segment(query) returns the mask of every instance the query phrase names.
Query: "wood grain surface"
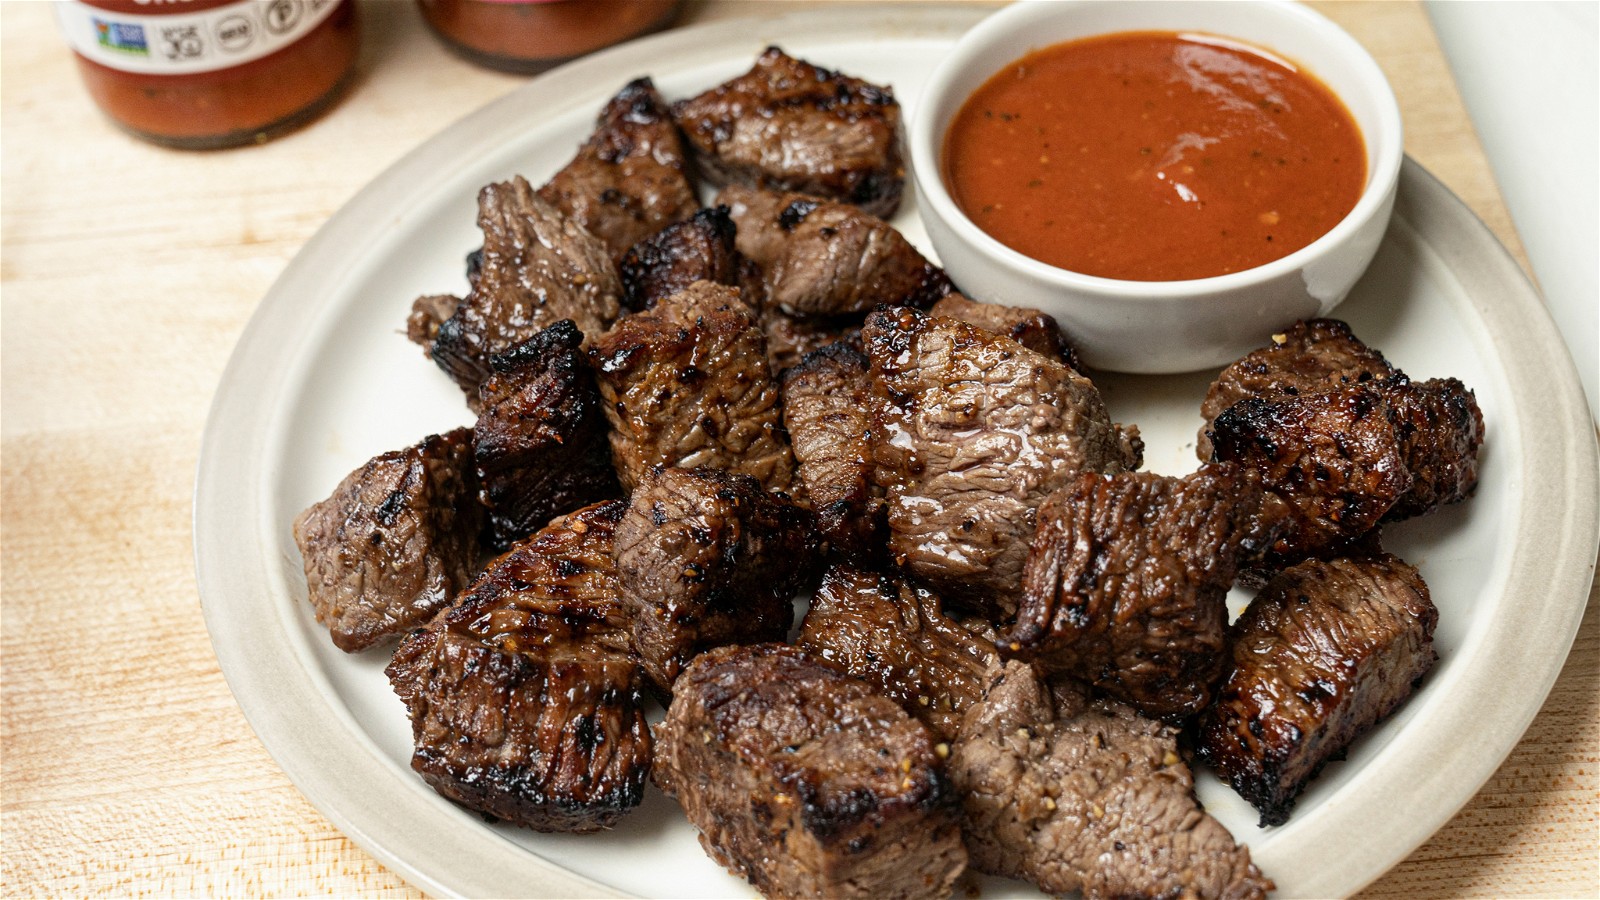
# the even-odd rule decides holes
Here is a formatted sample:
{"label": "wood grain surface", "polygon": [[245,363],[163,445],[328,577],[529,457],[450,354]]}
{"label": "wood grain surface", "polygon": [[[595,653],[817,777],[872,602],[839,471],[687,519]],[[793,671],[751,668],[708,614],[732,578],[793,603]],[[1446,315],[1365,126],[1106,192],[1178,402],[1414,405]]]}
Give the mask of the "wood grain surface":
{"label": "wood grain surface", "polygon": [[[201,617],[193,571],[189,497],[207,406],[230,352],[258,300],[315,229],[369,179],[449,122],[520,85],[523,80],[474,68],[445,53],[425,31],[411,2],[363,2],[364,47],[359,81],[331,115],[265,147],[206,154],[170,152],[124,137],[91,107],[44,3],[0,3],[0,397],[0,467],[0,894],[11,896],[146,895],[306,895],[417,896],[415,891],[332,828],[291,785],[244,721],[219,672]],[[1588,614],[1559,681],[1519,746],[1475,799],[1438,834],[1366,892],[1369,897],[1595,896],[1600,772],[1600,630],[1592,591]],[[1516,237],[1424,14],[1414,2],[1316,4],[1372,50],[1395,85],[1403,107],[1408,150],[1456,192],[1515,250]],[[725,2],[690,5],[683,23],[771,11],[769,7]]]}

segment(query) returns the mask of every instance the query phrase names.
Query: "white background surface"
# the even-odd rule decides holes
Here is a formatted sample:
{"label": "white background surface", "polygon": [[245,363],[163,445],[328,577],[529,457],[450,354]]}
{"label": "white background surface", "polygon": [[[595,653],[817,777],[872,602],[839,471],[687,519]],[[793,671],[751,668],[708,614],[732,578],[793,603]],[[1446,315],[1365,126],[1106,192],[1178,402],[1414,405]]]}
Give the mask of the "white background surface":
{"label": "white background surface", "polygon": [[1570,349],[1588,397],[1591,413],[1600,419],[1600,353],[1600,179],[1600,2],[1561,0],[1466,2],[1459,0],[1428,0],[1426,7],[1551,312]]}

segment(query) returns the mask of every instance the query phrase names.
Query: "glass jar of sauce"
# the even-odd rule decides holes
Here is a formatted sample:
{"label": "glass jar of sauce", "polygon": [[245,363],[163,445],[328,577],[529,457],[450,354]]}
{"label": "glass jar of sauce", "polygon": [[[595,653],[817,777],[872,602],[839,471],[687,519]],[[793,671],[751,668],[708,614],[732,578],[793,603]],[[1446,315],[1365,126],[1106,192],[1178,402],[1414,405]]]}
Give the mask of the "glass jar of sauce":
{"label": "glass jar of sauce", "polygon": [[541,72],[581,55],[663,28],[672,20],[681,4],[680,0],[417,0],[424,17],[437,36],[455,53],[475,63],[508,72],[527,74]]}
{"label": "glass jar of sauce", "polygon": [[184,149],[211,149],[263,142],[309,121],[332,105],[351,79],[359,44],[354,0],[62,0],[56,4],[59,25],[74,54],[86,88],[101,110],[127,132],[162,145]]}

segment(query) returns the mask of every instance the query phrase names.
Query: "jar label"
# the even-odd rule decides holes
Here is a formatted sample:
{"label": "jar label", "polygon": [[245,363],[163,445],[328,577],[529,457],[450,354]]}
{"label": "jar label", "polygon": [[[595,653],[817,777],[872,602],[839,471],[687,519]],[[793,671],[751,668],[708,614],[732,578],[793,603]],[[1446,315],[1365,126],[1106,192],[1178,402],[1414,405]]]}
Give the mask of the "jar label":
{"label": "jar label", "polygon": [[336,9],[338,0],[245,0],[191,12],[172,9],[182,4],[164,3],[160,15],[116,12],[78,0],[58,0],[54,5],[61,30],[71,48],[88,59],[112,69],[143,74],[183,75],[221,70],[257,60],[286,47],[326,20]]}

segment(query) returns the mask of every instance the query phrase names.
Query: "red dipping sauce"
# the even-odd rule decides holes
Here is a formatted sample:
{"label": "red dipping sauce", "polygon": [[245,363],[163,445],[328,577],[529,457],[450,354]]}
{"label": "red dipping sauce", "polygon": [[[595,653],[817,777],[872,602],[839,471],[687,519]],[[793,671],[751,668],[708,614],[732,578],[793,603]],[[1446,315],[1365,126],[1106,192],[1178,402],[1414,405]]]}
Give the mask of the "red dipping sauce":
{"label": "red dipping sauce", "polygon": [[956,115],[947,131],[943,159],[945,181],[958,205],[982,230],[1028,257],[1081,274],[1125,280],[1163,281],[1205,278],[1249,269],[1286,256],[1326,234],[1355,207],[1367,180],[1365,144],[1353,117],[1327,87],[1286,61],[1244,44],[1205,35],[1168,32],[1126,32],[1055,45],[1019,58],[979,88]]}

